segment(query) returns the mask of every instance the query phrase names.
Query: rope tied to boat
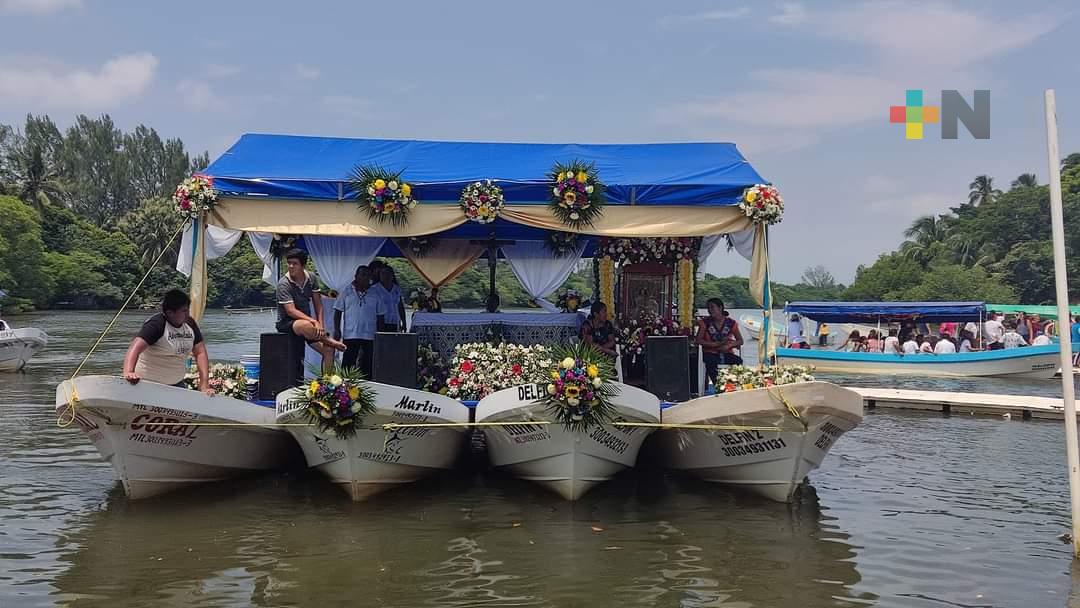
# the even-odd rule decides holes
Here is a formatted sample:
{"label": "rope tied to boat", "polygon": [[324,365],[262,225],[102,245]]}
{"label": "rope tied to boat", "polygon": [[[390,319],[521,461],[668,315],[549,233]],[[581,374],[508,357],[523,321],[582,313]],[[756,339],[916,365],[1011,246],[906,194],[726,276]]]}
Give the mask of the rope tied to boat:
{"label": "rope tied to boat", "polygon": [[[770,396],[784,405],[787,410],[802,426],[804,432],[809,430],[809,425],[794,406],[787,400],[779,386],[774,385],[770,387],[766,387],[766,391]],[[775,388],[775,393],[773,392]]]}
{"label": "rope tied to boat", "polygon": [[57,427],[66,428],[73,424],[77,417],[76,409],[79,398],[74,381],[90,358],[103,341],[149,277],[169,250],[177,236],[181,234],[186,225],[187,221],[183,220],[169,239],[151,265],[83,358],[66,383],[60,383],[64,389],[67,400],[66,407],[57,416]]}

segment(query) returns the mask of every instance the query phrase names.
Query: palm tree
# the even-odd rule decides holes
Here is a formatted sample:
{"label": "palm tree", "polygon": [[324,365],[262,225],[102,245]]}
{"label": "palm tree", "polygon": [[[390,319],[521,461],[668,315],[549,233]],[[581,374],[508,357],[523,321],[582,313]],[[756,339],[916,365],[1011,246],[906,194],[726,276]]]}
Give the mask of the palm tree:
{"label": "palm tree", "polygon": [[[152,198],[146,200],[138,207],[121,218],[117,227],[135,246],[144,267],[148,267],[162,252],[180,223],[168,199],[162,198]],[[175,266],[176,256],[179,251],[179,237],[172,244],[170,253],[164,257],[162,262],[166,267]]]}
{"label": "palm tree", "polygon": [[1038,184],[1036,175],[1032,173],[1024,173],[1019,176],[1012,182],[1010,187],[1013,189],[1027,187],[1036,187]]}
{"label": "palm tree", "polygon": [[18,174],[16,178],[19,198],[36,209],[40,212],[47,206],[59,202],[66,192],[66,187],[55,164],[46,162],[41,148],[36,145],[26,148],[14,159]]}
{"label": "palm tree", "polygon": [[904,233],[907,240],[901,246],[901,251],[903,255],[924,265],[932,259],[949,237],[949,227],[945,218],[931,215],[926,215],[916,219]]}
{"label": "palm tree", "polygon": [[993,178],[986,175],[980,175],[975,177],[974,181],[969,186],[969,204],[976,206],[992,201],[1001,194],[1000,190],[994,188],[993,183]]}

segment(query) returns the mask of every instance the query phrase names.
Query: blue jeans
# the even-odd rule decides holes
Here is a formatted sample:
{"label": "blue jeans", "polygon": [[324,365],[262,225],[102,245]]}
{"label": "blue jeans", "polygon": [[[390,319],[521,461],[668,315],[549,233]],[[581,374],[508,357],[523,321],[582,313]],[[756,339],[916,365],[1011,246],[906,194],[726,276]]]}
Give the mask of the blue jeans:
{"label": "blue jeans", "polygon": [[721,365],[740,365],[744,363],[741,357],[732,353],[725,353],[703,352],[703,361],[705,366],[707,379],[715,385],[717,384],[718,368]]}

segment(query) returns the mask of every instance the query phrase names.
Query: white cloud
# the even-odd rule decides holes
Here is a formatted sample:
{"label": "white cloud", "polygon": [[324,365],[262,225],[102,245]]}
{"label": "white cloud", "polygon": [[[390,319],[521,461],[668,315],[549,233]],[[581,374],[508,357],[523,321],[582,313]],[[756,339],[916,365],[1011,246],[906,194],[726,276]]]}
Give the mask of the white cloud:
{"label": "white cloud", "polygon": [[68,8],[78,8],[82,6],[82,0],[0,0],[0,13],[17,14],[45,15],[53,14]]}
{"label": "white cloud", "polygon": [[176,87],[177,96],[187,108],[197,111],[219,110],[225,106],[222,100],[205,81],[185,79],[179,82]]}
{"label": "white cloud", "polygon": [[32,65],[28,63],[18,67],[11,61],[4,61],[0,66],[0,98],[6,102],[54,108],[101,109],[139,97],[147,90],[154,78],[158,65],[158,59],[151,53],[140,53],[116,57],[106,62],[95,71],[50,65]]}
{"label": "white cloud", "polygon": [[739,7],[737,8],[712,10],[693,14],[677,15],[667,15],[659,19],[659,24],[664,27],[686,23],[697,23],[739,19],[750,15],[750,9],[746,7]]}
{"label": "white cloud", "polygon": [[793,2],[787,2],[780,5],[781,13],[769,17],[769,21],[776,24],[789,26],[798,25],[806,21],[808,17],[806,9],[802,4]]}
{"label": "white cloud", "polygon": [[243,69],[239,66],[228,64],[215,64],[210,64],[203,70],[207,77],[217,79],[230,77],[242,73]]}
{"label": "white cloud", "polygon": [[293,66],[292,72],[295,77],[304,80],[316,80],[320,77],[321,73],[319,68],[300,63],[298,63]]}
{"label": "white cloud", "polygon": [[354,117],[363,117],[370,116],[373,105],[370,100],[364,98],[348,95],[326,95],[321,100],[321,105],[333,112]]}

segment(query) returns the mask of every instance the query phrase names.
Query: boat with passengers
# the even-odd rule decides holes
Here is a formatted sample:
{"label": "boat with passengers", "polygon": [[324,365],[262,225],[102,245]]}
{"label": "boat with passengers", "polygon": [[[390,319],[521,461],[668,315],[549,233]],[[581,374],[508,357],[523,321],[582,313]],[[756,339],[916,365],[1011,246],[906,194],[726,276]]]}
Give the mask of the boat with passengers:
{"label": "boat with passengers", "polygon": [[[851,352],[823,349],[776,348],[777,364],[811,365],[820,372],[961,377],[977,377],[986,376],[1052,378],[1059,369],[1057,345],[1048,345],[1005,349],[941,354],[927,353],[907,354],[876,352]],[[902,324],[912,324],[916,327],[926,324],[955,323],[978,323],[980,328],[988,317],[987,305],[982,302],[894,302],[874,303],[852,302],[792,302],[785,307],[785,315],[797,314],[804,318],[832,324],[853,323],[876,326],[881,334]]]}

